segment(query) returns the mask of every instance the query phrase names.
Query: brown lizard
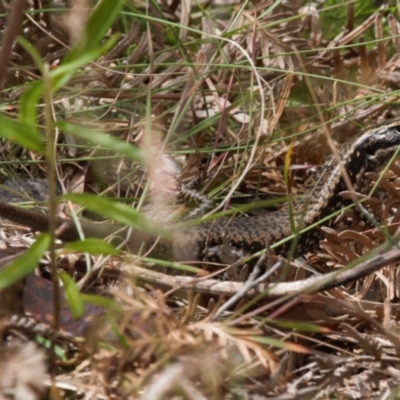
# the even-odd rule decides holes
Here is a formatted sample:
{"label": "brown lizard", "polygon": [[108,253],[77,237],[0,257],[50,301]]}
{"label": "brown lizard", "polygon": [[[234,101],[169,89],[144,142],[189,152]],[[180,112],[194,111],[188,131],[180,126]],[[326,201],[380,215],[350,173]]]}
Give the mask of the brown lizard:
{"label": "brown lizard", "polygon": [[[257,252],[293,234],[288,214],[287,205],[279,210],[264,216],[238,217],[223,217],[210,222],[201,223],[197,226],[172,228],[170,237],[156,240],[156,236],[136,230],[133,231],[127,243],[128,250],[133,253],[152,249],[150,256],[184,262],[203,260],[219,262],[223,261],[227,246],[235,256],[240,257]],[[341,168],[346,168],[349,177],[356,190],[363,189],[365,172],[378,170],[395,152],[400,144],[400,119],[385,122],[364,132],[348,141],[339,149],[340,163],[333,157],[329,157],[317,172],[307,180],[304,186],[304,195],[293,201],[291,205],[298,231],[315,223],[343,206],[344,202],[339,193],[346,189]],[[0,216],[29,227],[35,231],[48,231],[48,218],[45,214],[20,208],[4,202],[0,202]],[[86,237],[97,237],[104,238],[123,227],[117,224],[104,224],[82,221],[82,229]],[[79,239],[78,232],[72,220],[57,218],[57,238],[66,242]],[[302,254],[315,245],[320,237],[319,231],[314,228],[300,235],[295,254]],[[290,243],[278,247],[276,252],[285,255]]]}

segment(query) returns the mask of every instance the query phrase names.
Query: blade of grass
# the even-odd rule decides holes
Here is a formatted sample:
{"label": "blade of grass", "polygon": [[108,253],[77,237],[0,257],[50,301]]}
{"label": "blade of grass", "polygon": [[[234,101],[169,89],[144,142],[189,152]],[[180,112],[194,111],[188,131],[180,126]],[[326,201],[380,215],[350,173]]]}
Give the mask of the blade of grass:
{"label": "blade of grass", "polygon": [[42,154],[45,152],[44,148],[42,144],[42,139],[34,125],[24,124],[16,121],[9,118],[3,114],[0,114],[0,127],[1,125],[0,136],[5,138],[11,142],[15,143],[20,146],[36,152]]}
{"label": "blade of grass", "polygon": [[0,290],[6,288],[24,277],[34,270],[38,265],[40,260],[44,253],[48,249],[50,242],[50,236],[47,234],[41,234],[27,251],[16,259],[6,267],[0,271]]}
{"label": "blade of grass", "polygon": [[109,255],[116,256],[121,253],[111,244],[103,240],[95,238],[87,238],[87,239],[79,241],[72,242],[64,245],[62,249],[62,253],[73,252],[86,252],[92,254],[105,255]]}
{"label": "blade of grass", "polygon": [[82,40],[76,43],[69,53],[65,57],[62,63],[63,65],[79,59],[86,54],[94,52],[108,30],[114,22],[118,13],[124,4],[126,0],[116,0],[112,1],[106,0],[100,0],[91,14],[82,33]]}
{"label": "blade of grass", "polygon": [[166,234],[157,224],[151,222],[142,214],[129,206],[106,198],[85,194],[70,194],[63,196],[66,200],[70,200],[75,203],[79,204],[89,210],[127,226],[138,228],[145,231],[159,235]]}
{"label": "blade of grass", "polygon": [[84,304],[80,292],[72,278],[66,273],[60,272],[58,275],[63,283],[63,290],[65,297],[67,303],[72,314],[74,318],[78,319],[83,316],[84,310]]}
{"label": "blade of grass", "polygon": [[141,150],[134,146],[128,143],[113,137],[111,135],[101,131],[65,122],[60,122],[56,125],[58,125],[59,129],[81,139],[83,139],[95,144],[102,146],[119,154],[127,157],[133,160],[138,161],[143,161],[143,154]]}

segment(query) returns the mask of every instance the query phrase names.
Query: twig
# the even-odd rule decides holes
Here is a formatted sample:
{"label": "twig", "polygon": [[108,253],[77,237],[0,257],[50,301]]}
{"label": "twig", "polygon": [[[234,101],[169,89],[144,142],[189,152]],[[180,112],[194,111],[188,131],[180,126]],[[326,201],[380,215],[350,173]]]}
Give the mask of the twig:
{"label": "twig", "polygon": [[257,279],[261,266],[265,264],[267,259],[267,255],[263,254],[258,261],[247,281],[244,284],[241,290],[238,292],[221,306],[216,312],[213,316],[211,320],[216,320],[223,312],[227,310],[236,303],[236,302],[245,297],[248,292],[262,283],[268,280],[269,277],[277,270],[282,267],[284,261],[281,257],[276,264]]}
{"label": "twig", "polygon": [[4,38],[0,52],[0,89],[2,89],[4,84],[7,68],[9,64],[11,52],[18,32],[21,24],[23,15],[27,5],[27,0],[15,0],[10,13],[8,17],[7,24],[7,30],[4,36]]}
{"label": "twig", "polygon": [[[336,271],[320,276],[292,282],[285,282],[270,284],[258,283],[244,293],[245,298],[250,298],[262,292],[264,292],[266,298],[271,298],[288,295],[295,295],[301,293],[312,293],[331,289],[352,282],[378,270],[391,263],[400,260],[400,250],[396,248],[391,247],[386,243],[364,256],[364,261],[357,260],[341,270]],[[126,263],[123,267],[124,271],[129,271],[128,276],[132,276],[142,283],[153,285],[165,290],[175,289],[177,292],[184,293],[188,292],[201,293],[212,295],[218,295],[233,296],[242,291],[246,283],[238,282],[224,282],[212,279],[194,279],[193,277],[175,276],[170,276],[139,267],[132,263]]]}

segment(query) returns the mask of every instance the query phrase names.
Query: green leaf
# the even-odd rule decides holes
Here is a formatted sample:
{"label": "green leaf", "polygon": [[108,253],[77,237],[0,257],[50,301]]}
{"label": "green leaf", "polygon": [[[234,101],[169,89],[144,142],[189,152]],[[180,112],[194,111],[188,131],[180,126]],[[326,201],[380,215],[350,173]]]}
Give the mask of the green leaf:
{"label": "green leaf", "polygon": [[35,63],[35,64],[43,73],[44,69],[44,64],[41,57],[39,52],[38,52],[34,46],[32,46],[30,42],[20,35],[17,39],[18,42],[24,49],[32,58]]}
{"label": "green leaf", "polygon": [[262,318],[263,323],[267,324],[267,323],[278,326],[285,329],[296,330],[303,332],[311,332],[322,333],[326,334],[329,333],[329,329],[325,327],[314,324],[309,323],[305,323],[297,321],[284,321],[277,319]]}
{"label": "green leaf", "polygon": [[91,254],[112,255],[117,255],[121,254],[113,245],[103,240],[96,238],[89,238],[84,240],[72,242],[64,245],[62,249],[63,253],[68,252],[87,252]]}
{"label": "green leaf", "polygon": [[42,142],[41,137],[35,128],[32,127],[13,120],[9,118],[2,114],[0,114],[0,135],[10,141],[28,149],[39,153],[44,154],[45,151]]}
{"label": "green leaf", "polygon": [[57,125],[61,130],[79,138],[104,147],[133,160],[139,161],[143,161],[143,152],[136,147],[124,141],[117,139],[106,133],[98,130],[85,127],[65,122],[59,122]]}
{"label": "green leaf", "polygon": [[124,4],[126,0],[100,0],[91,14],[82,33],[81,38],[66,56],[61,64],[68,63],[81,57],[82,56],[87,54],[98,48],[100,42],[114,21],[120,9]]}
{"label": "green leaf", "polygon": [[50,74],[51,78],[53,92],[55,92],[65,85],[72,77],[78,69],[99,58],[102,54],[106,53],[109,49],[113,47],[117,40],[117,36],[113,36],[103,44],[92,50],[82,54],[80,56],[62,64],[53,70],[52,70]]}
{"label": "green leaf", "polygon": [[84,304],[79,290],[72,278],[66,273],[62,272],[58,274],[63,284],[63,290],[65,297],[67,303],[74,318],[78,319],[83,316],[84,310]]}
{"label": "green leaf", "polygon": [[79,204],[87,209],[105,217],[111,219],[124,225],[129,226],[157,234],[162,234],[160,227],[152,223],[138,211],[125,204],[119,203],[110,199],[86,194],[68,194],[63,196],[64,199],[69,200],[75,203]]}
{"label": "green leaf", "polygon": [[41,258],[50,245],[50,238],[49,234],[40,234],[31,247],[22,255],[17,258],[9,265],[0,271],[0,290],[10,286],[27,275],[37,267]]}
{"label": "green leaf", "polygon": [[121,307],[114,299],[101,296],[97,295],[87,294],[81,294],[81,297],[85,303],[87,303],[104,308],[105,309],[110,309],[122,311]]}
{"label": "green leaf", "polygon": [[125,3],[125,0],[115,0],[111,1],[107,0],[101,0],[96,6],[88,20],[85,28],[86,38],[86,45],[85,52],[96,47],[113,23],[119,11]]}
{"label": "green leaf", "polygon": [[37,122],[37,110],[39,101],[43,94],[44,86],[42,81],[36,81],[31,83],[29,87],[22,95],[20,99],[20,105],[19,116],[20,120],[25,126],[29,127],[30,132],[35,135],[39,135],[36,124]]}

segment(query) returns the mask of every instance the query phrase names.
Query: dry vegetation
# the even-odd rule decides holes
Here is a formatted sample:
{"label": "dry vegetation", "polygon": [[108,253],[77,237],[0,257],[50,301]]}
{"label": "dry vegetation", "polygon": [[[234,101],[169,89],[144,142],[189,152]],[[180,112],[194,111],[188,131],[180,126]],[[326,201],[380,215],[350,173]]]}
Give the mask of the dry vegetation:
{"label": "dry vegetation", "polygon": [[[309,167],[320,165],[336,146],[373,123],[400,115],[398,104],[400,77],[400,12],[395,2],[349,1],[262,1],[218,0],[214,2],[168,1],[126,1],[102,39],[102,44],[116,33],[119,39],[103,49],[86,36],[94,1],[73,0],[68,8],[61,3],[50,4],[45,0],[32,0],[22,18],[19,33],[25,40],[15,44],[9,58],[0,59],[2,90],[1,178],[52,178],[52,160],[57,162],[56,175],[64,192],[95,194],[90,200],[74,197],[93,212],[118,219],[121,215],[108,213],[101,198],[121,199],[161,222],[190,208],[180,200],[180,183],[195,187],[219,210],[241,208],[253,213],[271,212],[260,207],[286,197],[288,190],[282,174],[290,154],[290,192],[299,193]],[[35,272],[26,271],[23,266],[42,256],[40,239],[24,259],[22,246],[35,242],[28,230],[2,222],[2,266],[12,261],[23,273],[0,274],[1,304],[0,397],[6,399],[220,399],[399,398],[400,375],[399,290],[398,253],[388,253],[376,272],[326,292],[312,293],[295,290],[289,285],[307,277],[339,270],[380,245],[389,248],[387,232],[364,223],[353,208],[345,211],[332,229],[325,229],[326,239],[306,258],[276,264],[273,253],[262,259],[275,268],[267,282],[286,281],[279,293],[243,287],[250,272],[245,268],[212,273],[196,268],[197,275],[184,276],[185,266],[113,252],[97,242],[57,250],[57,268],[64,286],[59,321],[54,321],[50,257],[44,256]],[[370,174],[371,188],[379,181],[379,187],[367,202],[377,220],[385,222],[393,235],[400,221],[399,202],[400,168],[395,164],[384,174]],[[0,1],[2,29],[8,28],[10,11],[20,4]],[[79,61],[77,67],[68,64],[58,81],[52,79],[67,58]],[[48,149],[35,148],[29,134],[36,130]],[[71,214],[71,203],[62,203],[59,214]],[[82,42],[89,43],[86,51],[74,51]],[[20,119],[19,132],[8,121]],[[239,291],[235,304],[225,303]],[[3,46],[15,38],[3,35]],[[55,196],[55,188],[49,184],[50,200]],[[40,96],[33,89],[44,82]],[[142,150],[140,158],[129,143]],[[21,274],[26,278],[11,285]]]}

